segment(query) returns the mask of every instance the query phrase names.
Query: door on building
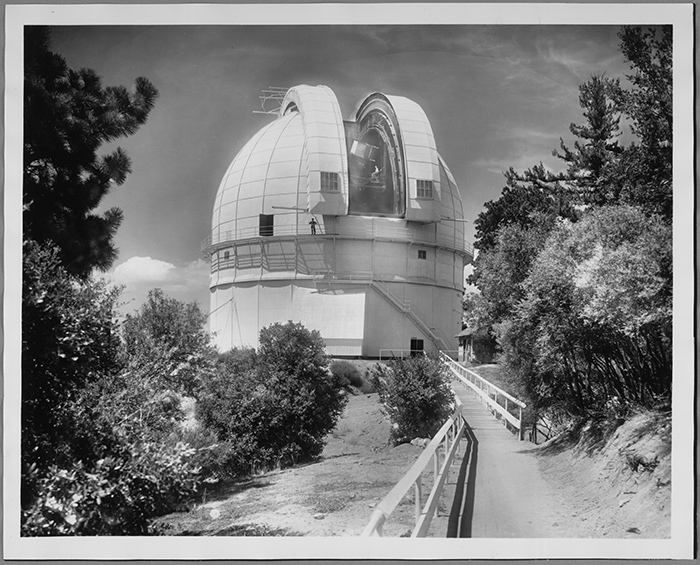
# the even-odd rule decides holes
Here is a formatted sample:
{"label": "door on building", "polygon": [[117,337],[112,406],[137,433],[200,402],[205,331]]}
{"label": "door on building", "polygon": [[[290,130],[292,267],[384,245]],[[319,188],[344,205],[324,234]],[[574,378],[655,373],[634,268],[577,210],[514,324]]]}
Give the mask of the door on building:
{"label": "door on building", "polygon": [[414,356],[422,354],[424,350],[424,340],[416,338],[411,338],[410,347],[410,352],[411,356]]}
{"label": "door on building", "polygon": [[274,215],[270,214],[259,214],[259,236],[273,236],[274,232]]}

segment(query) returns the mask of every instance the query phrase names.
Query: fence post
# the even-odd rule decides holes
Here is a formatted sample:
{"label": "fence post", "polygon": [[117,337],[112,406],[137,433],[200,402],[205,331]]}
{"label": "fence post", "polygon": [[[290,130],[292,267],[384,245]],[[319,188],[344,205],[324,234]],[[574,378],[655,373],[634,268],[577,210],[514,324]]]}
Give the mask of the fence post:
{"label": "fence post", "polygon": [[422,511],[422,475],[419,475],[414,485],[414,494],[415,502],[414,500],[415,514],[415,522],[417,523],[421,515]]}
{"label": "fence post", "polygon": [[436,449],[433,456],[434,468],[433,481],[433,485],[435,485],[437,481],[438,472],[439,464],[439,448],[436,448]]}
{"label": "fence post", "polygon": [[522,411],[522,407],[519,406],[519,441],[523,441],[524,437],[523,432],[523,426]]}

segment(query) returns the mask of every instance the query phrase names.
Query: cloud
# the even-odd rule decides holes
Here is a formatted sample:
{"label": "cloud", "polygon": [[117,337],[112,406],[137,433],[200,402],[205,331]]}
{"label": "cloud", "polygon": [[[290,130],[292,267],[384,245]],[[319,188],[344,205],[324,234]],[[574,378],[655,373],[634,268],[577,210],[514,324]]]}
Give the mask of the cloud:
{"label": "cloud", "polygon": [[208,289],[210,270],[210,264],[202,259],[198,259],[189,263],[182,267],[177,267],[170,280],[163,288],[164,290],[179,291],[184,291],[189,288]]}
{"label": "cloud", "polygon": [[113,274],[112,280],[116,283],[128,286],[131,284],[155,284],[168,282],[171,278],[174,270],[176,272],[176,267],[171,263],[148,257],[142,257],[136,256],[129,259],[115,268]]}
{"label": "cloud", "polygon": [[150,257],[133,256],[102,277],[117,285],[124,285],[124,290],[122,296],[125,301],[123,311],[127,313],[138,309],[145,300],[149,291],[155,288],[160,288],[168,295],[186,303],[197,301],[206,311],[208,304],[210,267],[208,263],[201,258],[184,265],[176,265],[172,263]]}

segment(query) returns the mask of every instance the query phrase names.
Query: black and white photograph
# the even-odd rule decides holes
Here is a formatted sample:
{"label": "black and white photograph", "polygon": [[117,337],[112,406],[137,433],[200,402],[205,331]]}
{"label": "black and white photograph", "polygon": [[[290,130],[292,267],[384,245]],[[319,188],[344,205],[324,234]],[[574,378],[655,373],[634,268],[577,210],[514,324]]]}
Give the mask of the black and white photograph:
{"label": "black and white photograph", "polygon": [[5,49],[3,371],[4,381],[4,558],[9,559],[689,559],[696,550],[694,271],[693,4],[540,4],[264,3],[258,4],[45,4],[5,6]]}

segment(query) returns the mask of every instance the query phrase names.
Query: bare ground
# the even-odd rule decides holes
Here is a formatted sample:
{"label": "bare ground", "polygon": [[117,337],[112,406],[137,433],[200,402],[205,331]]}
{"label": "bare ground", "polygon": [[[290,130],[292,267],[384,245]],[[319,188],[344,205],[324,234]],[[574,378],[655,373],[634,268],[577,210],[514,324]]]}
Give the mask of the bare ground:
{"label": "bare ground", "polygon": [[[381,411],[377,393],[352,396],[343,416],[329,438],[322,456],[317,462],[259,475],[245,482],[218,486],[188,512],[168,515],[158,520],[170,535],[358,536],[367,524],[374,508],[416,460],[422,448],[407,444],[392,447],[389,443],[390,422]],[[606,445],[582,444],[575,446],[554,440],[529,451],[535,458],[550,501],[542,501],[553,518],[551,537],[580,538],[661,538],[670,536],[670,418],[647,413],[637,416],[618,429]],[[414,506],[410,494],[400,505],[385,527],[385,536],[407,536],[412,528]],[[459,464],[454,466],[441,505],[441,512],[430,531],[437,537],[444,537]]]}
{"label": "bare ground", "polygon": [[[362,532],[372,513],[373,509],[416,460],[422,448],[407,443],[394,447],[389,445],[390,423],[381,411],[377,393],[351,397],[343,416],[329,438],[321,459],[317,462],[259,475],[245,482],[224,487],[189,512],[173,514],[160,519],[158,523],[170,525],[168,533],[175,535],[225,535],[245,533],[245,525],[252,532],[261,532],[274,535],[341,536],[357,536]],[[410,530],[413,506],[408,500],[398,511],[385,533],[396,537]]]}

